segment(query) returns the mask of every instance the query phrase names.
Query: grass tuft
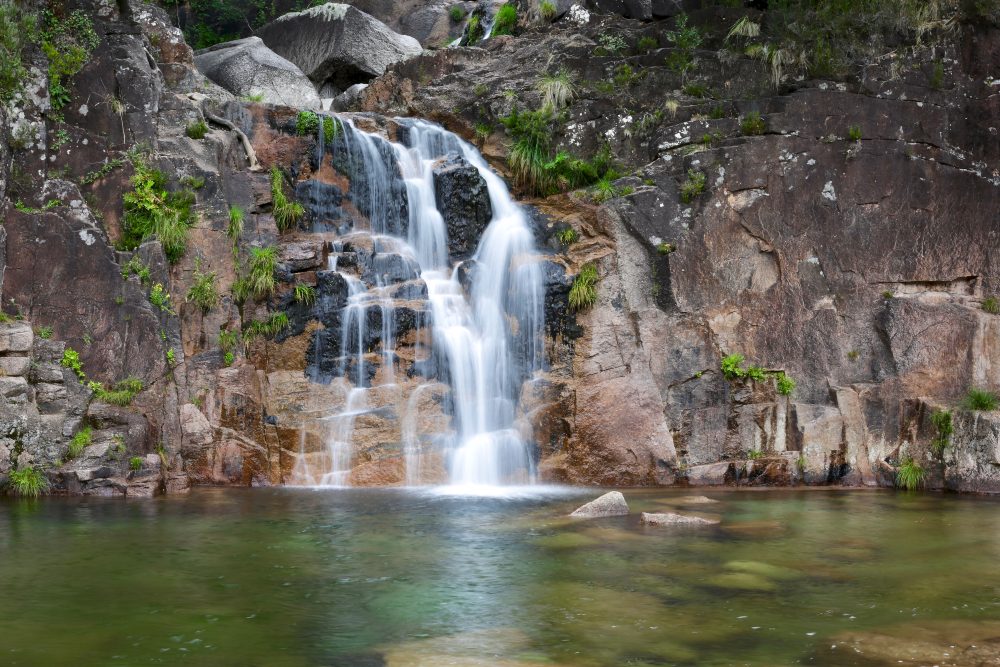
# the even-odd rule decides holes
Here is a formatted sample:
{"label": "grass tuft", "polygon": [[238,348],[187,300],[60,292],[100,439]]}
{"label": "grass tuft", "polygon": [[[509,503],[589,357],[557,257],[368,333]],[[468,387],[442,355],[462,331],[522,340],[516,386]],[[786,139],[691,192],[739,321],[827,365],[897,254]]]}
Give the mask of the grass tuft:
{"label": "grass tuft", "polygon": [[586,264],[581,269],[578,275],[575,277],[570,290],[568,298],[571,310],[577,312],[588,309],[596,303],[597,297],[596,285],[599,278],[597,271],[596,266],[592,264]]}
{"label": "grass tuft", "polygon": [[42,472],[30,466],[12,471],[9,476],[9,485],[16,495],[24,497],[37,497],[49,488],[49,482]]}
{"label": "grass tuft", "polygon": [[896,472],[896,486],[911,491],[915,490],[922,485],[926,475],[924,468],[910,457],[905,457]]}
{"label": "grass tuft", "polygon": [[975,411],[993,411],[997,409],[1000,404],[1000,399],[995,393],[985,390],[974,388],[970,388],[967,393],[963,404],[967,409]]}

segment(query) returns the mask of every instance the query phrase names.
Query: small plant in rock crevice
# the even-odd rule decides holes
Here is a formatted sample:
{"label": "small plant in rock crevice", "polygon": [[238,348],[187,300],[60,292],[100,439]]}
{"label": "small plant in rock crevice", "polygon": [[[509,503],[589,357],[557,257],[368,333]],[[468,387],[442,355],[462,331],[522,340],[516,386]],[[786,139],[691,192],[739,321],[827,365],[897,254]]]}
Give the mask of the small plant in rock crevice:
{"label": "small plant in rock crevice", "polygon": [[204,120],[199,120],[192,123],[187,126],[185,132],[188,137],[195,140],[200,140],[204,138],[208,131],[208,127]]}
{"label": "small plant in rock crevice", "polygon": [[317,135],[319,127],[319,116],[315,113],[311,111],[300,111],[296,119],[296,133],[301,136],[313,136]]}
{"label": "small plant in rock crevice", "polygon": [[509,2],[501,6],[494,17],[494,24],[490,36],[511,35],[513,34],[518,18],[516,5]]}
{"label": "small plant in rock crevice", "polygon": [[196,262],[192,285],[188,290],[185,296],[185,301],[193,303],[199,307],[204,313],[217,307],[220,301],[220,298],[216,284],[216,272],[202,272],[200,269],[200,261]]}
{"label": "small plant in rock crevice", "polygon": [[579,234],[573,227],[568,227],[556,233],[556,237],[560,244],[567,247],[579,240]]}
{"label": "small plant in rock crevice", "polygon": [[862,138],[862,134],[860,126],[856,125],[851,125],[848,130],[848,137],[850,141],[860,142]]}
{"label": "small plant in rock crevice", "polygon": [[52,338],[54,332],[52,326],[41,326],[36,329],[35,333],[40,339],[47,340]]}
{"label": "small plant in rock crevice", "polygon": [[689,18],[686,14],[682,14],[676,18],[675,30],[665,33],[666,40],[673,45],[673,50],[667,58],[666,63],[671,70],[680,74],[683,80],[695,65],[694,52],[701,45],[704,38],[698,28],[688,25]]}
{"label": "small plant in rock crevice", "polygon": [[597,290],[596,286],[599,278],[596,266],[592,264],[585,264],[574,279],[569,292],[568,299],[571,310],[578,312],[588,309],[597,302]]}
{"label": "small plant in rock crevice", "polygon": [[311,306],[316,300],[316,291],[314,287],[303,283],[296,283],[293,294],[295,302],[300,303],[307,306]]}
{"label": "small plant in rock crevice", "polygon": [[251,343],[257,338],[273,338],[289,327],[290,323],[287,315],[283,312],[274,313],[266,320],[254,320],[248,323],[243,329],[242,334],[244,346],[248,348]]}
{"label": "small plant in rock crevice", "polygon": [[464,8],[460,5],[451,5],[451,7],[449,10],[449,16],[452,21],[457,23],[463,20],[466,16],[466,12]]}
{"label": "small plant in rock crevice", "polygon": [[707,176],[702,172],[694,169],[689,169],[687,173],[687,179],[680,185],[680,196],[683,203],[690,204],[695,199],[705,192]]}
{"label": "small plant in rock crevice", "polygon": [[171,304],[171,298],[169,294],[161,283],[154,283],[148,296],[151,304],[155,306],[160,310],[169,314],[174,314]]}
{"label": "small plant in rock crevice", "polygon": [[168,191],[166,174],[151,167],[139,156],[132,161],[135,171],[130,182],[134,188],[123,196],[125,203],[125,214],[122,237],[117,245],[119,250],[133,250],[154,234],[159,240],[169,261],[174,264],[182,257],[186,249],[188,231],[194,221],[193,207],[195,198],[190,190],[175,192]]}
{"label": "small plant in rock crevice", "polygon": [[783,371],[769,372],[757,365],[744,368],[745,356],[738,353],[732,353],[722,358],[720,368],[725,378],[730,381],[747,379],[757,382],[763,382],[774,378],[777,393],[784,396],[791,395],[796,387],[796,382]]}
{"label": "small plant in rock crevice", "polygon": [[234,351],[238,342],[239,334],[235,331],[227,329],[222,329],[219,334],[219,345],[223,355],[224,364],[226,367],[231,366],[235,359]]}
{"label": "small plant in rock crevice", "polygon": [[989,296],[984,298],[981,304],[981,310],[990,314],[1000,314],[1000,301],[994,296]]}
{"label": "small plant in rock crevice", "polygon": [[962,405],[967,409],[974,411],[995,411],[1000,405],[1000,398],[994,392],[976,388],[970,388],[967,393]]}
{"label": "small plant in rock crevice", "polygon": [[762,135],[766,130],[766,124],[759,111],[750,111],[740,121],[741,132],[745,135],[750,136]]}
{"label": "small plant in rock crevice", "polygon": [[92,427],[86,425],[76,433],[70,441],[67,451],[67,455],[70,459],[75,458],[80,455],[84,449],[92,443]]}
{"label": "small plant in rock crevice", "polygon": [[911,491],[915,490],[923,484],[926,474],[924,468],[911,457],[906,457],[901,461],[896,473],[896,486]]}
{"label": "small plant in rock crevice", "polygon": [[81,382],[85,379],[82,362],[77,351],[72,348],[68,347],[64,351],[60,364],[64,367],[68,368],[73,371]]}
{"label": "small plant in rock crevice", "polygon": [[932,448],[939,457],[943,454],[950,442],[950,438],[954,431],[952,416],[951,412],[947,410],[935,410],[931,416],[931,422],[936,431],[936,435],[931,444]]}
{"label": "small plant in rock crevice", "polygon": [[561,69],[554,73],[545,73],[539,79],[536,87],[542,96],[542,107],[558,110],[570,104],[576,95],[575,78],[573,74],[567,70]]}
{"label": "small plant in rock crevice", "polygon": [[129,459],[129,467],[131,471],[136,472],[140,471],[142,469],[144,462],[143,458],[138,456],[134,456]]}
{"label": "small plant in rock crevice", "polygon": [[101,383],[92,381],[88,383],[88,387],[93,391],[97,400],[107,403],[124,407],[130,405],[134,399],[144,388],[143,382],[139,379],[134,377],[129,377],[114,384],[111,389],[105,389]]}
{"label": "small plant in rock crevice", "polygon": [[284,178],[279,168],[275,167],[271,171],[272,199],[272,213],[279,231],[284,232],[294,227],[304,214],[304,208],[300,203],[289,200],[284,191]]}

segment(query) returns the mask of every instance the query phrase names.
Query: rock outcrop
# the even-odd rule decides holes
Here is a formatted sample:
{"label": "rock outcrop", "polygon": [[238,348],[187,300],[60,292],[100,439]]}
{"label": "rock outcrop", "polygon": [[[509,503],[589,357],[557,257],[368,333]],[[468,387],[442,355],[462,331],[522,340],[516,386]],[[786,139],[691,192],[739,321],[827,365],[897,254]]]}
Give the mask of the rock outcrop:
{"label": "rock outcrop", "polygon": [[259,37],[255,36],[220,44],[198,51],[194,61],[200,72],[225,89],[241,98],[258,98],[261,102],[308,109],[317,109],[320,105],[319,97],[313,85],[300,69],[265,46]]}
{"label": "rock outcrop", "polygon": [[433,170],[436,204],[444,219],[447,233],[449,253],[453,259],[466,259],[474,253],[481,237],[493,216],[493,212],[485,180],[474,166],[456,154],[450,154],[437,162]]}
{"label": "rock outcrop", "polygon": [[323,97],[334,97],[354,84],[366,82],[382,74],[391,65],[420,54],[423,49],[415,38],[396,33],[375,18],[349,5],[328,3],[304,11],[287,14],[264,26],[258,33],[261,39],[278,54],[296,64],[315,84]]}

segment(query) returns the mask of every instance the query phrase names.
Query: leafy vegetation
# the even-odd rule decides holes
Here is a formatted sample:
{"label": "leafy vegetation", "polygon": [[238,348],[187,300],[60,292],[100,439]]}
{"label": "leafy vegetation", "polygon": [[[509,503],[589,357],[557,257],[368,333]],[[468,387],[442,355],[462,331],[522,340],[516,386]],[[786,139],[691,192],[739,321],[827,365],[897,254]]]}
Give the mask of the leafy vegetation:
{"label": "leafy vegetation", "polygon": [[27,466],[10,472],[8,482],[10,487],[16,495],[24,497],[37,497],[49,488],[49,482],[42,472],[32,466]]}
{"label": "leafy vegetation", "polygon": [[218,306],[220,298],[216,284],[216,272],[202,272],[200,269],[200,262],[196,262],[192,285],[188,290],[185,296],[185,301],[194,303],[204,312],[214,309]]}
{"label": "leafy vegetation", "polygon": [[194,220],[193,214],[194,194],[190,191],[171,192],[167,190],[167,176],[162,172],[152,168],[139,156],[133,160],[135,172],[131,180],[132,190],[124,195],[125,213],[122,237],[117,246],[122,250],[133,250],[154,234],[159,240],[169,261],[174,264],[182,257],[186,249],[188,231]]}
{"label": "leafy vegetation", "polygon": [[776,389],[780,395],[790,395],[794,390],[796,386],[796,382],[783,371],[781,371],[775,375],[776,381]]}
{"label": "leafy vegetation", "polygon": [[52,338],[54,332],[52,326],[40,326],[35,330],[35,334],[41,339],[46,340]]}
{"label": "leafy vegetation", "polygon": [[517,20],[517,9],[516,5],[509,2],[500,7],[495,16],[492,30],[490,36],[508,35],[512,35],[516,26]]}
{"label": "leafy vegetation", "polygon": [[725,378],[729,380],[742,379],[747,376],[746,370],[742,368],[745,358],[742,354],[734,353],[724,357],[721,362],[721,369]]}
{"label": "leafy vegetation", "polygon": [[152,287],[149,296],[149,301],[162,311],[173,314],[170,294],[169,294],[161,283],[155,283]]}
{"label": "leafy vegetation", "polygon": [[130,470],[136,472],[141,470],[143,466],[144,461],[142,457],[134,456],[129,459],[129,466]]}
{"label": "leafy vegetation", "polygon": [[694,51],[702,44],[703,36],[695,26],[688,25],[688,17],[685,13],[676,18],[675,30],[666,32],[666,39],[674,46],[673,50],[667,58],[666,63],[670,69],[682,75],[682,80],[693,68],[695,63],[694,58]]}
{"label": "leafy vegetation", "polygon": [[911,491],[915,490],[922,485],[926,475],[924,468],[911,457],[906,457],[901,462],[896,472],[896,486]]}
{"label": "leafy vegetation", "polygon": [[138,277],[142,285],[146,286],[151,283],[151,270],[149,266],[143,263],[139,256],[133,255],[122,267],[121,272],[122,278],[126,280],[133,275]]}
{"label": "leafy vegetation", "polygon": [[0,104],[5,104],[19,92],[28,76],[28,73],[23,61],[23,49],[37,39],[37,19],[35,15],[24,11],[21,6],[12,2],[0,4]]}
{"label": "leafy vegetation", "polygon": [[72,348],[68,347],[64,351],[60,364],[64,367],[68,368],[73,371],[81,382],[85,379],[82,362],[77,351]]}
{"label": "leafy vegetation", "polygon": [[231,366],[235,358],[234,351],[238,342],[239,334],[235,331],[227,329],[221,329],[219,335],[219,344],[220,348],[223,353],[224,364],[226,367]]}
{"label": "leafy vegetation", "polygon": [[452,21],[457,23],[463,20],[466,16],[466,12],[464,8],[460,5],[451,5],[451,7],[449,10],[449,15]]}
{"label": "leafy vegetation", "polygon": [[52,10],[46,10],[43,14],[43,26],[41,34],[41,47],[48,60],[48,84],[50,103],[53,110],[58,112],[69,103],[70,99],[67,82],[85,66],[100,40],[89,17],[81,10],[76,10],[62,17],[57,16]]}
{"label": "leafy vegetation", "polygon": [[564,246],[569,246],[579,240],[579,234],[573,227],[568,227],[561,230],[556,234],[557,241]]}
{"label": "leafy vegetation", "polygon": [[314,136],[318,133],[319,125],[319,117],[316,113],[309,111],[299,111],[296,121],[296,131],[298,135],[307,136]]}
{"label": "leafy vegetation", "polygon": [[597,297],[596,285],[599,278],[595,264],[588,263],[583,266],[578,274],[574,279],[568,295],[568,299],[571,310],[577,312],[588,309],[596,303]]}
{"label": "leafy vegetation", "polygon": [[289,200],[284,191],[284,178],[281,172],[277,167],[273,167],[271,171],[272,199],[272,213],[279,231],[286,231],[294,227],[304,214],[304,207],[297,202]]}
{"label": "leafy vegetation", "polygon": [[969,410],[978,411],[993,411],[997,409],[1000,404],[1000,398],[994,393],[986,390],[975,388],[970,388],[967,392],[963,405]]}
{"label": "leafy vegetation", "polygon": [[273,294],[277,285],[274,274],[277,264],[277,248],[272,246],[261,248],[256,246],[250,249],[246,274],[234,284],[234,296],[238,302],[243,302],[250,297],[258,299],[267,297]]}
{"label": "leafy vegetation", "polygon": [[777,392],[781,395],[787,396],[793,392],[797,383],[783,371],[769,372],[758,366],[743,367],[745,360],[744,355],[737,353],[726,355],[721,361],[720,367],[724,377],[729,381],[750,379],[756,382],[763,382],[774,378]]}

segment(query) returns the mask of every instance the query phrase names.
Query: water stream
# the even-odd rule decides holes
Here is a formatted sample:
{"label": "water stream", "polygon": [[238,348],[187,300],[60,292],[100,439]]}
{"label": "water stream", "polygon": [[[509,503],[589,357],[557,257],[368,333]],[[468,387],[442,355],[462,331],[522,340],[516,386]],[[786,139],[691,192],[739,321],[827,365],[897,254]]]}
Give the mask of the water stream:
{"label": "water stream", "polygon": [[[341,409],[334,410],[324,420],[327,455],[309,463],[304,452],[295,477],[300,483],[348,486],[355,461],[355,421],[363,415],[389,415],[399,421],[399,444],[407,485],[420,485],[428,435],[443,456],[450,484],[472,487],[531,482],[534,478],[532,450],[515,425],[520,388],[540,367],[544,288],[534,240],[524,212],[475,148],[439,126],[418,120],[400,119],[399,143],[357,128],[349,118],[340,118],[336,140],[327,145],[323,122],[319,123],[317,161],[321,165],[329,150],[332,163],[350,179],[349,199],[367,225],[344,231],[332,245],[328,269],[341,275],[349,288],[339,338],[341,358],[336,380],[345,392]],[[488,190],[492,217],[471,260],[465,265],[471,277],[462,284],[458,261],[449,254],[447,227],[435,195],[435,163],[446,157],[459,157],[478,171]],[[442,383],[449,388],[451,428],[448,432],[420,433],[420,394]],[[423,377],[402,365],[397,348],[408,331],[414,359],[433,369],[432,377]]]}

